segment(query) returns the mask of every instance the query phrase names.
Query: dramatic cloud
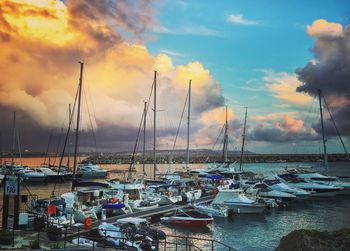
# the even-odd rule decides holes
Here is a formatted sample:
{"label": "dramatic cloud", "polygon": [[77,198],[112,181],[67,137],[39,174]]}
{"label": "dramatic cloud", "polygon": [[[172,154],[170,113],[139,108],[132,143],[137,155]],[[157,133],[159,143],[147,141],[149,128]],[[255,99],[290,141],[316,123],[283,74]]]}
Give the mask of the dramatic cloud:
{"label": "dramatic cloud", "polygon": [[343,36],[343,32],[342,25],[340,24],[334,23],[330,23],[323,19],[319,19],[319,20],[314,21],[312,25],[311,26],[307,26],[307,34],[310,36],[324,39],[328,39],[339,38]]}
{"label": "dramatic cloud", "polygon": [[291,75],[283,72],[279,73],[268,71],[267,70],[264,80],[267,84],[267,88],[272,92],[273,97],[277,98],[283,102],[290,104],[299,105],[305,105],[311,103],[313,99],[311,96],[305,93],[300,93],[296,92],[296,88],[301,84],[295,75]]}
{"label": "dramatic cloud", "polygon": [[274,142],[296,142],[299,140],[315,140],[319,139],[319,138],[312,128],[308,129],[305,127],[303,119],[300,118],[298,112],[287,112],[285,113],[271,113],[271,114],[255,116],[251,119],[256,121],[257,123],[249,130],[248,137],[251,140],[257,141]]}
{"label": "dramatic cloud", "polygon": [[229,23],[241,25],[256,25],[260,22],[257,21],[245,19],[243,16],[243,14],[232,14],[227,17],[227,20]]}
{"label": "dramatic cloud", "polygon": [[[350,111],[350,48],[350,28],[348,25],[343,32],[342,24],[330,23],[324,20],[316,20],[307,30],[308,34],[316,39],[316,42],[313,49],[314,56],[314,60],[310,61],[302,68],[296,70],[299,79],[302,84],[297,89],[297,91],[307,93],[310,95],[317,96],[318,90],[321,90],[327,102],[331,108],[332,112],[341,134],[345,134],[350,135],[350,121],[349,117]],[[328,119],[326,122],[327,135],[334,134],[335,132],[332,122]],[[320,127],[316,125],[315,129],[319,132]]]}
{"label": "dramatic cloud", "polygon": [[[154,3],[149,1],[69,0],[65,1],[47,0],[5,0],[0,2],[0,67],[4,73],[0,81],[0,105],[9,111],[17,110],[28,117],[37,128],[36,136],[42,128],[61,128],[67,119],[68,104],[73,104],[79,77],[79,60],[84,60],[83,102],[82,123],[85,130],[96,126],[98,138],[107,139],[103,142],[104,148],[119,147],[130,148],[138,127],[143,107],[143,101],[148,99],[153,80],[154,70],[158,70],[158,77],[159,137],[171,138],[169,128],[169,122],[172,126],[178,123],[188,90],[188,81],[192,79],[192,130],[198,130],[205,123],[201,120],[202,114],[224,105],[221,86],[213,79],[210,73],[200,62],[194,61],[184,65],[174,65],[171,57],[165,54],[151,55],[142,42],[147,36],[147,31],[158,25],[154,19],[155,9]],[[116,142],[123,137],[117,135],[123,135],[130,141],[128,146]],[[114,127],[117,132],[111,133]]]}

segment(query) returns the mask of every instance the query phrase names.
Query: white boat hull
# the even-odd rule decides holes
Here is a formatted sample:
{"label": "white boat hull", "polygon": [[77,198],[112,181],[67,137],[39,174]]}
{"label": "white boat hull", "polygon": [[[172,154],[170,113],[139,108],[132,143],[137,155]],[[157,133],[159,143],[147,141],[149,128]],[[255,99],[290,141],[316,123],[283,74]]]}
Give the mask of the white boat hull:
{"label": "white boat hull", "polygon": [[243,214],[241,213],[248,214],[263,213],[266,207],[264,204],[257,203],[255,204],[251,204],[235,203],[225,202],[224,205],[228,207],[228,209],[234,210],[233,211],[234,213]]}

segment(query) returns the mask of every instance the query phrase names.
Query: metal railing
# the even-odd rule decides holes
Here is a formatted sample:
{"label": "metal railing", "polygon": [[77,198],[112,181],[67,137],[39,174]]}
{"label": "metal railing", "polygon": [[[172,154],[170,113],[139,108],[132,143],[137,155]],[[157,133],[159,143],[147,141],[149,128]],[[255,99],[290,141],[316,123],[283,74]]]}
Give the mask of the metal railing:
{"label": "metal railing", "polygon": [[[90,250],[94,251],[96,247],[112,247],[117,248],[120,250],[130,250],[130,248],[139,246],[146,238],[147,234],[133,232],[127,229],[115,230],[107,230],[107,229],[96,231],[93,233],[90,232],[86,233],[82,227],[83,224],[73,227],[65,226],[60,226],[61,230],[61,234],[58,236],[58,241],[51,241],[46,237],[46,233],[41,232],[37,232],[37,236],[30,241],[37,241],[39,245],[54,246],[59,246],[60,248],[77,247],[87,247],[85,244],[89,245]],[[163,251],[213,251],[235,251],[236,249],[222,242],[212,239],[187,236],[166,235],[164,239],[160,239],[151,241],[149,243],[158,250]],[[16,230],[16,236],[18,231],[23,231],[23,234],[27,232],[33,234],[33,229],[28,228],[24,230]],[[15,231],[13,231],[13,244],[14,246],[16,241],[15,236]],[[82,237],[90,242],[88,243],[81,243]],[[142,238],[135,239],[135,235],[137,235]],[[71,243],[74,238],[75,240],[76,244]],[[47,224],[48,228],[51,224]],[[121,233],[119,234],[111,234],[113,233]]]}

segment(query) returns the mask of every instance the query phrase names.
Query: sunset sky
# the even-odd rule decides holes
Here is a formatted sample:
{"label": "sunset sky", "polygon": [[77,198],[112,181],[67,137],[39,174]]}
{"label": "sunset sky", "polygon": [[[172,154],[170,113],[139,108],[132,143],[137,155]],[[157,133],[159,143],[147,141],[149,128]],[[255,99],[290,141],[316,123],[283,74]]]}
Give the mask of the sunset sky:
{"label": "sunset sky", "polygon": [[[83,82],[81,151],[94,150],[96,137],[97,151],[114,152],[132,149],[136,138],[145,100],[149,97],[153,80],[153,71],[158,70],[157,110],[158,148],[171,149],[173,144],[188,90],[188,81],[192,79],[191,122],[190,148],[220,149],[220,143],[214,146],[225,120],[224,105],[228,106],[230,149],[240,149],[245,107],[248,107],[247,150],[259,153],[319,153],[321,149],[321,134],[317,90],[321,89],[345,143],[349,148],[350,122],[350,25],[350,3],[346,0],[316,0],[276,1],[268,0],[200,1],[162,0],[151,1],[103,0],[1,0],[0,6],[0,105],[2,147],[6,152],[12,148],[12,125],[13,111],[17,110],[17,127],[22,150],[45,151],[51,134],[53,152],[60,140],[59,135],[66,130],[68,118],[68,105],[73,103],[79,79],[79,61],[85,61]],[[325,128],[329,152],[343,152],[329,114],[325,108]],[[153,110],[149,108],[147,123],[147,148],[152,149]],[[186,144],[186,115],[181,127],[176,148],[184,148]]]}

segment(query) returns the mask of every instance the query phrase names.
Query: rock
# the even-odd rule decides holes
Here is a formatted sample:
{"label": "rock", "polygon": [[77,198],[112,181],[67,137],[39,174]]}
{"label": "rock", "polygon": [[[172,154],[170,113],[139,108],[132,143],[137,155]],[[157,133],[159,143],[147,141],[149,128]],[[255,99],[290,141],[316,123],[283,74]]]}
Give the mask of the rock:
{"label": "rock", "polygon": [[343,229],[332,232],[322,232],[315,230],[310,230],[303,229],[299,230],[296,230],[283,237],[280,241],[279,246],[274,251],[343,251],[350,250],[350,229]]}

